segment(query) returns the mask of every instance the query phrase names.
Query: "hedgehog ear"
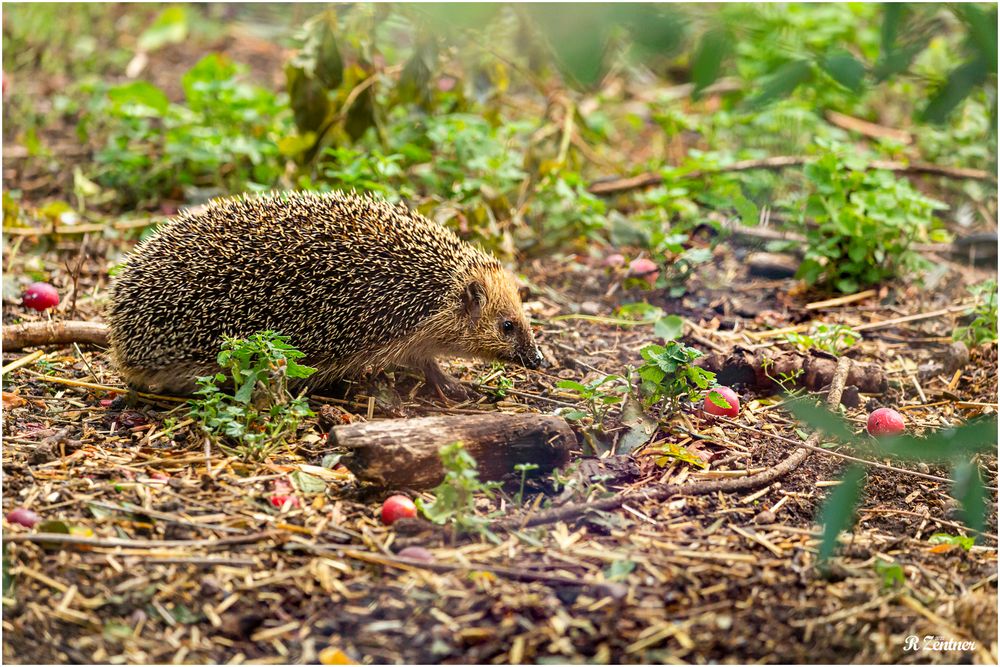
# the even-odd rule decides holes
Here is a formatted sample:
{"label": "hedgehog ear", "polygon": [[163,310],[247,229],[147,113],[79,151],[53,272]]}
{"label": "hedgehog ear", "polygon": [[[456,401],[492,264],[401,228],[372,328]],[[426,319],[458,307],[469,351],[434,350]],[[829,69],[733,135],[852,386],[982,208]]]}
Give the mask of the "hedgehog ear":
{"label": "hedgehog ear", "polygon": [[485,303],[486,299],[486,294],[485,289],[479,281],[472,281],[466,287],[462,295],[462,310],[466,317],[474,324],[478,321],[482,313],[482,307]]}

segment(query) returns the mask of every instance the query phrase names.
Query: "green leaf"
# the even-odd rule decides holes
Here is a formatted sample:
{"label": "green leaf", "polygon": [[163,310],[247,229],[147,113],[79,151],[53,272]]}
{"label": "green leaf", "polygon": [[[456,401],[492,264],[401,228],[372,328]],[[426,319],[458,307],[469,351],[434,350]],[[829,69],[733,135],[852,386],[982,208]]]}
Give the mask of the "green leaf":
{"label": "green leaf", "polygon": [[654,326],[654,334],[668,341],[672,341],[680,337],[683,333],[683,319],[677,315],[669,315],[658,320]]}
{"label": "green leaf", "polygon": [[982,55],[974,60],[959,66],[948,75],[946,82],[931,99],[921,113],[920,117],[927,122],[939,124],[944,122],[950,114],[974,89],[985,81],[987,77],[987,67]]}
{"label": "green leaf", "polygon": [[809,62],[802,60],[795,60],[782,65],[777,71],[762,82],[760,92],[749,100],[747,104],[752,108],[760,108],[778,99],[789,96],[799,85],[809,80],[812,76],[812,70]]}
{"label": "green leaf", "polygon": [[708,400],[717,406],[726,409],[732,408],[732,406],[722,393],[716,390],[710,390],[707,395]]}
{"label": "green leaf", "polygon": [[162,11],[150,26],[138,37],[137,46],[139,51],[150,52],[160,48],[166,44],[179,43],[186,39],[188,32],[188,19],[186,9],[182,6],[172,6]]}
{"label": "green leaf", "polygon": [[975,543],[975,537],[957,536],[941,532],[932,534],[928,539],[928,542],[933,545],[942,544],[950,544],[959,546],[966,551],[971,550]]}
{"label": "green leaf", "polygon": [[849,443],[855,440],[855,434],[841,418],[810,399],[802,397],[790,400],[785,407],[798,419],[810,427],[845,443]]}
{"label": "green leaf", "polygon": [[740,217],[743,225],[750,226],[756,226],[760,220],[760,215],[759,210],[755,203],[740,194],[733,197],[733,205]]}
{"label": "green leaf", "polygon": [[589,390],[586,386],[579,382],[570,380],[561,380],[556,383],[556,388],[571,389],[584,394],[589,392]]}
{"label": "green leaf", "polygon": [[884,13],[881,29],[881,47],[883,52],[887,53],[894,50],[896,39],[899,31],[899,27],[905,14],[910,10],[906,3],[883,3]]}
{"label": "green leaf", "polygon": [[433,42],[416,48],[413,54],[403,67],[396,90],[400,100],[404,102],[421,102],[429,97],[432,72],[426,61],[430,58],[429,53],[433,51]]}
{"label": "green leaf", "polygon": [[286,68],[287,89],[296,125],[302,133],[311,132],[317,132],[322,126],[328,115],[330,106],[326,90],[319,80],[306,74],[303,68],[289,64]]}
{"label": "green leaf", "polygon": [[291,473],[289,477],[293,485],[303,494],[312,494],[323,493],[326,489],[327,485],[325,481],[317,477],[300,470]]}
{"label": "green leaf", "polygon": [[902,566],[894,562],[888,562],[881,559],[876,559],[874,566],[876,573],[882,577],[882,587],[888,589],[900,585],[905,584],[905,574]]}
{"label": "green leaf", "polygon": [[955,466],[952,476],[953,480],[952,496],[960,503],[962,520],[972,531],[982,531],[986,518],[986,491],[978,464],[974,461],[964,461]]}
{"label": "green leaf", "polygon": [[314,73],[319,82],[330,91],[339,87],[343,80],[343,61],[339,50],[335,33],[338,27],[336,13],[332,10],[325,11],[314,26],[315,33],[314,52],[315,66]]}
{"label": "green leaf", "polygon": [[130,83],[117,86],[108,90],[108,97],[116,105],[123,108],[130,107],[139,107],[139,115],[163,115],[169,107],[169,99],[163,91],[154,85],[144,81],[136,81]]}
{"label": "green leaf", "polygon": [[846,471],[839,484],[825,501],[819,515],[819,521],[822,526],[822,536],[817,558],[819,566],[825,569],[827,561],[835,552],[839,534],[853,525],[854,511],[859,498],[864,471],[863,467],[858,464],[852,464]]}
{"label": "green leaf", "polygon": [[858,92],[863,88],[865,72],[865,66],[852,55],[846,51],[840,50],[830,54],[823,59],[820,64],[824,71],[840,84],[851,91]]}
{"label": "green leaf", "polygon": [[693,96],[696,100],[702,91],[717,80],[724,60],[728,55],[733,43],[732,36],[722,29],[712,29],[703,35],[692,58],[692,79],[695,85]]}
{"label": "green leaf", "polygon": [[954,10],[966,25],[969,32],[970,40],[975,47],[979,57],[984,59],[990,72],[995,74],[997,70],[998,36],[997,29],[997,10],[995,4],[991,12],[984,12],[978,5],[970,4],[958,4]]}
{"label": "green leaf", "polygon": [[624,580],[636,567],[636,563],[626,559],[613,561],[604,571],[604,575],[607,581],[613,581]]}

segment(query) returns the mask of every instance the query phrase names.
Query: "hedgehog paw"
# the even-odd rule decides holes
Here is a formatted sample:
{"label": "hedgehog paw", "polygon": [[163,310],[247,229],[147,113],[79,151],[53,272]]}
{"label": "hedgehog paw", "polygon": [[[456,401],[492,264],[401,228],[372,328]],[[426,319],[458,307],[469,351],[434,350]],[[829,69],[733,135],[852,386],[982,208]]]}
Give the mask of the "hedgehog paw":
{"label": "hedgehog paw", "polygon": [[459,381],[442,371],[436,362],[432,361],[423,367],[426,384],[440,397],[443,402],[447,403],[449,398],[455,401],[464,402],[474,398],[474,394]]}

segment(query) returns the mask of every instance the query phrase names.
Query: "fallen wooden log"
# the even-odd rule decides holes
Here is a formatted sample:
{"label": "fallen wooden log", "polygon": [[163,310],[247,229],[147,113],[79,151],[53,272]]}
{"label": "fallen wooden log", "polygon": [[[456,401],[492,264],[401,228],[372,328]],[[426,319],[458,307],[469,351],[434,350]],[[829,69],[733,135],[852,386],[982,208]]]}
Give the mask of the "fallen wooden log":
{"label": "fallen wooden log", "polygon": [[532,414],[513,414],[491,413],[482,415],[440,416],[367,422],[334,427],[329,434],[329,445],[348,449],[348,454],[342,463],[361,480],[386,488],[428,489],[438,484],[445,478],[438,451],[445,446],[461,440],[467,452],[477,461],[480,478],[484,480],[498,480],[513,472],[515,464],[538,464],[532,475],[543,475],[568,462],[570,450],[578,443],[567,422],[560,417]]}
{"label": "fallen wooden log", "polygon": [[[728,354],[711,354],[696,360],[696,365],[714,372],[719,383],[726,386],[737,385],[746,386],[755,392],[764,394],[790,390],[796,388],[819,391],[828,386],[832,380],[838,367],[838,359],[789,351],[759,350],[755,353],[741,348],[736,348]],[[888,389],[888,382],[883,370],[874,365],[847,360],[849,370],[846,379],[846,385],[856,387],[861,393],[882,394]]]}
{"label": "fallen wooden log", "polygon": [[35,347],[51,345],[88,344],[105,347],[108,343],[108,329],[106,324],[82,321],[48,321],[46,322],[27,322],[3,327],[2,339],[4,351],[14,351],[29,347]]}

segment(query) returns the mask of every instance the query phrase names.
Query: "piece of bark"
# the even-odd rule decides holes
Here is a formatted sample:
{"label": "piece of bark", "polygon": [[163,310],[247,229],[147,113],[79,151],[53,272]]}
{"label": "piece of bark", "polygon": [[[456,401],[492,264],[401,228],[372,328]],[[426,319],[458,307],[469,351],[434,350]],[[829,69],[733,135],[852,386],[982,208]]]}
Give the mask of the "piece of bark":
{"label": "piece of bark", "polygon": [[[794,388],[819,391],[828,386],[834,376],[838,363],[836,359],[812,354],[808,355],[792,351],[775,352],[771,350],[760,350],[755,353],[736,347],[730,354],[711,354],[696,360],[696,365],[714,372],[718,383],[725,386],[741,385],[760,393],[773,393]],[[888,387],[887,379],[881,369],[874,365],[857,363],[852,360],[845,384],[855,386],[861,393],[884,393]]]}
{"label": "piece of bark", "polygon": [[51,345],[68,345],[73,343],[106,346],[108,342],[108,329],[105,324],[82,321],[51,321],[47,322],[29,322],[3,326],[2,342],[4,351],[14,351],[29,347],[35,347]]}
{"label": "piece of bark", "polygon": [[428,489],[438,484],[445,478],[438,451],[443,447],[461,440],[465,449],[477,462],[480,480],[497,480],[514,471],[514,465],[530,462],[539,466],[531,475],[543,475],[568,462],[570,451],[578,442],[566,421],[560,417],[532,414],[492,414],[461,416],[438,416],[359,423],[335,427],[331,430],[328,443],[332,446],[346,448],[348,452],[343,461],[344,465],[361,480],[385,488]]}

